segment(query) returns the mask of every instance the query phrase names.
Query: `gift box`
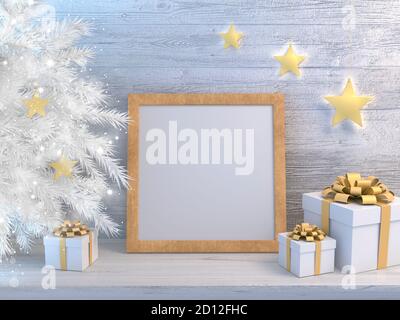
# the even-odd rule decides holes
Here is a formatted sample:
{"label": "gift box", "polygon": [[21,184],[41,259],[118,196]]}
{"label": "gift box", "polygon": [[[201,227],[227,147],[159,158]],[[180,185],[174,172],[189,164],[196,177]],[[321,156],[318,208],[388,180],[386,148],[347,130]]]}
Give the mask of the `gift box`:
{"label": "gift box", "polygon": [[[354,273],[378,269],[379,245],[381,248],[381,256],[385,246],[379,242],[388,239],[387,248],[386,261],[379,269],[400,264],[400,200],[396,198],[390,205],[391,210],[389,230],[389,234],[381,234],[381,207],[377,205],[371,205],[367,206],[354,203],[345,204],[333,202],[329,202],[329,235],[337,240],[336,258],[336,265],[340,270],[345,266],[351,266]],[[322,208],[324,199],[319,192],[303,194],[303,199],[304,219],[320,226],[322,225]]]}
{"label": "gift box", "polygon": [[[54,233],[44,237],[45,257],[45,261],[46,265],[53,265],[57,270],[79,271],[83,271],[92,264],[98,257],[98,234],[96,230],[92,230],[79,223],[74,223],[64,222],[63,226],[55,230]],[[63,228],[68,229],[72,231],[59,231]]]}
{"label": "gift box", "polygon": [[299,277],[304,277],[334,272],[334,266],[336,241],[328,236],[324,236],[323,240],[312,241],[294,240],[292,237],[293,232],[289,232],[285,233],[278,234],[279,246],[279,264],[290,272]]}
{"label": "gift box", "polygon": [[[363,179],[357,174],[348,174],[344,177],[338,177],[334,185],[337,190],[333,192],[333,186],[321,192],[303,194],[304,219],[322,227],[322,230],[337,240],[336,259],[336,266],[340,269],[346,266],[351,267],[352,272],[356,273],[383,268],[400,264],[400,202],[376,177],[370,177]],[[360,189],[354,190],[355,196],[351,191],[352,185],[358,185]],[[360,178],[363,182],[357,182]]]}

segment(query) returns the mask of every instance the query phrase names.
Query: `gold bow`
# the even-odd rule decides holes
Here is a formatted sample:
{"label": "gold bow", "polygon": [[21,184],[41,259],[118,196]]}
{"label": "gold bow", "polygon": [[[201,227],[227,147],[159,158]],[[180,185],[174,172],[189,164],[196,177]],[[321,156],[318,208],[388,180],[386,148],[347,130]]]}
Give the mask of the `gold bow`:
{"label": "gold bow", "polygon": [[65,220],[59,227],[55,228],[53,232],[55,236],[63,238],[71,238],[77,236],[81,236],[85,235],[89,233],[89,230],[87,226],[79,221],[73,221]]}
{"label": "gold bow", "polygon": [[320,229],[315,225],[312,225],[308,223],[302,223],[299,225],[297,225],[291,233],[289,233],[288,237],[294,240],[299,241],[301,240],[309,242],[320,241],[324,240],[326,234]]}
{"label": "gold bow", "polygon": [[363,205],[377,204],[378,202],[385,203],[391,203],[394,199],[394,193],[388,189],[386,185],[379,181],[379,179],[373,176],[369,176],[363,179],[359,173],[348,173],[344,176],[338,176],[335,181],[330,187],[326,187],[322,192],[322,197],[331,199],[336,202],[348,203],[352,200],[356,200],[360,199]]}

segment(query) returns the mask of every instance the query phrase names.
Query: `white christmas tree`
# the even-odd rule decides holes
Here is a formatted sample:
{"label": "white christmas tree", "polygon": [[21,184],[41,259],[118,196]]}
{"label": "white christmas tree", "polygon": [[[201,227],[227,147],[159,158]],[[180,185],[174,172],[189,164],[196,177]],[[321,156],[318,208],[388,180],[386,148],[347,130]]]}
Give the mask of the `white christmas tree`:
{"label": "white christmas tree", "polygon": [[117,183],[120,188],[128,185],[126,171],[115,158],[115,148],[103,134],[96,134],[95,127],[101,126],[126,127],[128,116],[109,109],[109,98],[101,83],[83,76],[88,59],[93,55],[91,49],[76,47],[76,42],[83,36],[89,34],[89,25],[80,20],[64,21],[54,21],[54,9],[49,6],[34,0],[0,0],[0,257],[14,254],[17,248],[28,250],[34,238],[39,237],[50,231],[66,217],[73,215],[110,235],[117,233],[117,226],[105,212],[102,200],[109,188],[108,183]]}

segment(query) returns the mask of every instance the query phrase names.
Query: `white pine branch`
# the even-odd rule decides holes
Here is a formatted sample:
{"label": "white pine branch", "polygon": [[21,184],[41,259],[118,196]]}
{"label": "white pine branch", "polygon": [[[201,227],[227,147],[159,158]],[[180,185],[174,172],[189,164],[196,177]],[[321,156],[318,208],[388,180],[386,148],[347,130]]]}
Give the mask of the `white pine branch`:
{"label": "white pine branch", "polygon": [[80,19],[75,19],[71,21],[65,20],[56,22],[54,29],[48,37],[48,41],[47,45],[49,50],[58,50],[67,48],[74,45],[74,43],[82,37],[90,34],[90,24]]}
{"label": "white pine branch", "polygon": [[72,62],[81,67],[85,66],[87,63],[89,59],[93,58],[93,53],[91,49],[87,48],[82,48],[70,47],[72,48],[67,48],[60,51],[56,53],[56,60],[59,61],[64,61],[64,63],[68,64]]}
{"label": "white pine branch", "polygon": [[[113,181],[120,187],[128,187],[128,177],[125,169],[115,157],[115,149],[103,135],[94,133],[93,126],[124,128],[128,125],[128,117],[126,113],[120,113],[110,108],[110,99],[101,82],[83,76],[86,64],[93,54],[89,48],[74,47],[81,37],[90,33],[90,25],[78,19],[55,22],[54,29],[50,32],[35,20],[35,14],[41,9],[25,0],[0,0],[0,258],[15,252],[15,245],[28,251],[34,238],[42,236],[68,216],[74,215],[86,222],[92,223],[95,227],[111,236],[116,235],[118,231],[117,225],[105,211],[102,199],[108,188],[108,181]],[[32,118],[27,118],[27,109],[22,100],[31,98],[38,90],[40,86],[43,97],[49,100],[44,118],[36,115]],[[79,162],[73,169],[73,179],[65,178],[54,180],[54,171],[50,167],[50,163],[57,161],[62,155]]]}

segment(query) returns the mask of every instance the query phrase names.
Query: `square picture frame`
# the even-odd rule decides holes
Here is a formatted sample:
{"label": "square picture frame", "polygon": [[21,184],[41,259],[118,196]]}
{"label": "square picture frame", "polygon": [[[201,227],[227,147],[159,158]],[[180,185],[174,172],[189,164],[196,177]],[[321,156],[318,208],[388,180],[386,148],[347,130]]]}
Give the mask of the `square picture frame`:
{"label": "square picture frame", "polygon": [[[277,234],[286,231],[286,190],[284,96],[280,93],[244,94],[226,94],[130,94],[128,99],[129,103],[129,116],[131,120],[128,131],[128,174],[132,178],[127,196],[127,231],[126,250],[131,253],[150,252],[166,253],[171,252],[191,253],[198,252],[277,252],[278,248]],[[242,114],[249,118],[249,124],[253,121],[247,108],[256,107],[265,107],[272,108],[270,118],[272,123],[265,123],[266,133],[272,132],[272,168],[267,168],[263,171],[270,170],[273,174],[272,181],[265,181],[271,185],[273,190],[272,194],[261,194],[262,188],[256,198],[266,205],[265,215],[273,216],[273,228],[268,239],[251,239],[251,227],[261,226],[266,220],[261,216],[263,212],[262,207],[252,211],[260,211],[259,216],[253,216],[254,223],[244,231],[250,234],[244,234],[245,239],[237,239],[231,230],[243,230],[248,213],[243,210],[243,217],[237,217],[233,219],[238,225],[229,226],[231,235],[225,239],[211,239],[207,236],[203,239],[199,236],[195,239],[185,239],[183,235],[179,235],[180,230],[190,229],[190,225],[178,227],[170,233],[167,232],[169,217],[163,223],[156,218],[161,216],[160,209],[153,209],[143,213],[144,208],[151,208],[151,204],[162,202],[157,200],[157,183],[152,184],[150,180],[158,175],[153,175],[151,166],[147,169],[146,174],[142,172],[146,166],[143,162],[144,133],[141,132],[141,122],[145,121],[141,117],[141,111],[149,107],[153,108],[152,115],[147,116],[146,122],[159,122],[161,117],[156,114],[162,110],[165,115],[171,109],[171,119],[178,115],[180,108],[190,107],[198,113],[192,115],[185,109],[186,117],[200,118],[203,107],[209,107],[206,112],[227,112],[225,117],[220,117],[221,121],[229,120],[231,113],[228,108],[236,108],[241,107]],[[164,188],[162,199],[168,199],[169,191],[173,200],[175,188]],[[219,226],[221,230],[214,230],[214,235],[224,234],[224,225],[228,226],[230,220],[228,214],[227,224],[221,223]],[[147,190],[141,190],[140,186],[144,175],[146,176],[142,189],[151,185],[153,189]],[[250,193],[247,199],[242,199],[242,203],[253,203],[253,197]],[[196,221],[198,228],[203,231],[211,229],[209,225],[202,226]],[[162,170],[175,170],[170,166],[162,166]],[[145,192],[152,193],[154,197],[143,197]],[[254,121],[260,121],[258,113],[254,113]],[[169,215],[178,213],[180,208],[176,207]],[[274,210],[267,209],[272,201]],[[158,238],[165,232],[167,238]],[[235,211],[230,208],[226,214]],[[208,166],[214,170],[216,166]],[[226,123],[220,123],[223,128]],[[260,218],[260,224],[255,220]],[[146,222],[146,227],[140,224]],[[223,111],[217,107],[224,107]],[[169,207],[165,203],[163,208]],[[224,212],[223,208],[217,212]],[[154,215],[154,222],[150,219]],[[203,210],[201,214],[209,211]],[[255,234],[263,231],[257,230]],[[268,155],[270,151],[263,153]],[[262,139],[260,145],[264,144]],[[271,176],[265,179],[270,180]],[[150,235],[144,237],[146,233]]]}

